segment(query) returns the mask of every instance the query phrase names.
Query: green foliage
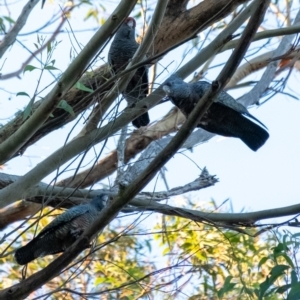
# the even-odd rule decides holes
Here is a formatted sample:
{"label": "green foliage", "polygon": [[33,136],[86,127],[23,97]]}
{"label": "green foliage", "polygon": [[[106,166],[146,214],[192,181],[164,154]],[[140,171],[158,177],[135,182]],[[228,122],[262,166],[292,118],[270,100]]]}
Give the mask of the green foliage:
{"label": "green foliage", "polygon": [[[56,278],[48,282],[46,286],[37,293],[41,295],[54,290],[66,287],[73,289],[79,292],[85,292],[87,288],[100,292],[109,289],[116,289],[116,291],[110,293],[110,299],[117,299],[119,295],[126,295],[127,299],[131,299],[130,297],[142,293],[144,289],[140,281],[144,277],[143,283],[148,285],[149,279],[146,275],[155,269],[153,264],[145,264],[144,258],[145,248],[143,241],[139,241],[135,236],[129,235],[120,235],[120,227],[108,227],[94,242],[91,249],[84,250],[73,264],[66,269]],[[0,289],[15,284],[21,280],[23,267],[18,265],[14,260],[11,252],[21,246],[26,244],[44,227],[53,219],[51,216],[56,216],[62,212],[58,210],[52,211],[48,208],[42,212],[46,216],[40,219],[40,212],[27,223],[28,228],[23,228],[18,230],[18,234],[22,234],[16,242],[13,238],[8,238],[0,245],[0,265],[5,265],[5,279],[0,284]],[[34,273],[46,267],[49,263],[55,259],[58,255],[49,256],[39,258],[28,264],[24,274],[28,277]],[[73,299],[73,294],[60,292],[52,295],[52,299]],[[125,285],[124,289],[117,290],[121,285]],[[84,274],[84,280],[82,280],[81,274]]]}
{"label": "green foliage", "polygon": [[10,16],[2,16],[4,17],[0,17],[0,33],[5,35],[10,28],[12,26],[16,23],[15,22]]}
{"label": "green foliage", "polygon": [[67,112],[71,114],[74,118],[75,116],[75,114],[73,108],[68,104],[66,100],[61,100],[58,105],[57,107],[63,109]]}
{"label": "green foliage", "polygon": [[[55,41],[51,43],[48,42],[46,46],[47,48],[47,55],[46,59],[44,63],[42,62],[41,63],[41,67],[37,67],[29,64],[24,67],[23,74],[27,72],[31,72],[35,70],[39,70],[40,71],[40,75],[37,86],[36,85],[36,90],[33,96],[31,97],[25,92],[19,92],[15,95],[18,96],[27,96],[31,98],[29,102],[25,108],[23,112],[23,120],[25,120],[31,115],[33,107],[36,97],[38,93],[39,83],[42,77],[45,70],[50,72],[53,71],[60,70],[54,66],[55,64],[55,59],[51,59],[54,52],[59,43]],[[45,39],[41,36],[37,35],[37,43],[33,43],[37,49],[44,47],[45,43]],[[63,109],[70,113],[71,115],[75,114],[72,108],[66,103],[59,103],[58,107]],[[41,56],[41,62],[42,58]]]}
{"label": "green foliage", "polygon": [[[100,234],[93,244],[92,248],[83,251],[77,259],[56,278],[50,281],[37,294],[42,295],[55,291],[50,299],[74,299],[74,295],[68,290],[74,290],[78,293],[92,292],[106,295],[106,299],[134,299],[148,295],[162,299],[170,299],[168,295],[176,290],[191,295],[189,299],[244,299],[271,300],[284,299],[293,300],[299,299],[300,292],[299,273],[295,263],[300,240],[298,234],[285,233],[284,235],[270,233],[264,236],[251,237],[257,232],[253,229],[248,230],[248,235],[229,230],[189,221],[176,217],[166,217],[166,228],[159,220],[154,228],[146,230],[143,223],[138,227],[124,227],[124,223],[116,221]],[[46,209],[42,212],[46,217],[40,218],[40,213],[26,224],[27,228],[18,229],[18,234],[22,234],[15,242],[15,236],[8,236],[1,246],[0,264],[5,266],[2,270],[5,278],[0,284],[0,289],[16,283],[21,279],[21,267],[15,263],[10,253],[30,240],[60,212]],[[25,273],[27,277],[47,266],[57,255],[37,259],[29,263]],[[161,257],[156,261],[155,256]],[[166,231],[162,233],[165,227]]]}
{"label": "green foliage", "polygon": [[82,83],[81,82],[77,82],[74,86],[76,88],[80,90],[92,93],[93,91],[93,90],[87,87]]}
{"label": "green foliage", "polygon": [[[168,260],[168,264],[172,266],[183,265],[186,273],[193,276],[190,283],[193,287],[199,299],[217,298],[222,299],[292,299],[300,299],[299,286],[297,269],[295,265],[296,256],[292,257],[288,246],[298,250],[299,239],[289,233],[283,237],[284,243],[278,243],[275,235],[270,233],[266,236],[254,237],[256,230],[247,230],[249,235],[242,234],[237,232],[188,221],[175,217],[167,217],[166,221],[168,225],[166,234],[167,234],[168,245],[160,233],[154,237],[160,244],[161,252]],[[164,229],[159,225],[155,228],[160,231]],[[196,278],[197,283],[193,284]]]}

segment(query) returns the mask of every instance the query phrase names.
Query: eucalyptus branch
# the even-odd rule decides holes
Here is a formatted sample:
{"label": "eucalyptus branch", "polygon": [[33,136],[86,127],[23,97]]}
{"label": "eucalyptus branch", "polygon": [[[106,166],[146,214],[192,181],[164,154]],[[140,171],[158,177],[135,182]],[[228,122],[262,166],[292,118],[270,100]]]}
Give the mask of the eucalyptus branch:
{"label": "eucalyptus branch", "polygon": [[[128,112],[125,110],[123,114],[122,114],[112,122],[101,128],[93,131],[84,136],[72,141],[63,148],[59,149],[22,177],[21,179],[0,191],[0,196],[1,202],[0,207],[3,207],[21,198],[25,190],[36,184],[60,166],[76,155],[87,150],[95,144],[100,142],[108,136],[116,132],[128,123],[128,119],[131,120],[132,116],[137,117],[135,111],[146,106],[151,107],[155,106],[163,94],[161,88],[157,88],[152,94],[141,101],[132,109]],[[250,42],[250,35],[246,35],[247,42]],[[218,83],[219,87],[223,87],[223,83]],[[185,70],[184,66],[179,70]],[[228,77],[232,76],[231,71]],[[245,50],[245,45],[241,47]],[[227,31],[228,35],[232,33]],[[185,133],[187,138],[189,134]],[[241,44],[236,48],[237,50]],[[230,29],[234,31],[234,28]],[[241,57],[238,62],[242,59]]]}
{"label": "eucalyptus branch", "polygon": [[257,8],[255,12],[252,16],[247,26],[243,35],[245,39],[244,43],[239,44],[227,63],[224,68],[228,73],[222,72],[218,79],[219,85],[213,84],[211,88],[197,104],[186,121],[172,140],[165,148],[163,152],[159,153],[157,156],[141,174],[141,175],[128,186],[121,191],[120,196],[117,197],[103,209],[97,221],[81,235],[79,239],[59,257],[45,268],[26,279],[20,283],[1,291],[0,294],[0,299],[4,299],[8,297],[16,299],[22,299],[27,296],[31,292],[36,289],[55,276],[75,258],[83,249],[87,240],[90,240],[98,231],[103,229],[130,200],[145,187],[165,163],[173,156],[196,126],[200,119],[204,114],[220,91],[224,86],[226,81],[231,76],[238,64],[247,48],[254,34],[253,31],[258,27],[267,7],[269,0],[260,5],[260,1],[255,1]]}
{"label": "eucalyptus branch", "polygon": [[[266,31],[256,33],[255,37],[253,38],[252,42],[259,41],[264,39],[268,39],[274,37],[284,36],[293,35],[300,33],[300,25],[297,25],[297,23],[294,23],[294,25],[289,27],[280,28],[271,30],[264,30]],[[220,51],[220,53],[234,48],[237,44],[239,41],[239,39],[235,39],[237,40],[229,41]]]}
{"label": "eucalyptus branch", "polygon": [[96,55],[98,51],[104,44],[110,36],[112,31],[116,29],[126,16],[130,13],[136,2],[136,0],[122,1],[120,3],[111,16],[103,25],[87,44],[84,48],[63,74],[59,81],[44,99],[42,103],[29,119],[22,125],[18,129],[15,133],[0,145],[0,164],[7,160],[17,152],[20,147],[25,144],[28,139],[40,128],[56,107],[59,102],[63,98],[66,93],[76,82],[81,75],[91,58]]}
{"label": "eucalyptus branch", "polygon": [[124,176],[125,158],[126,137],[127,135],[128,125],[125,125],[121,130],[121,131],[117,146],[117,157],[118,161],[117,166],[117,175],[115,181],[115,186],[116,190],[118,190],[120,185],[122,185],[123,180]]}
{"label": "eucalyptus branch", "polygon": [[[273,79],[275,75],[277,67],[279,62],[277,61],[272,61],[268,66],[261,78],[261,79],[250,92],[246,94],[239,99],[239,102],[243,103],[246,106],[256,103],[263,93],[268,87]],[[294,38],[294,35],[290,35],[288,36],[284,36],[278,47],[274,52],[273,57],[276,57],[285,54],[291,47],[291,43]],[[294,25],[298,24],[300,21],[300,10],[299,10],[296,17],[294,21]]]}
{"label": "eucalyptus branch", "polygon": [[[249,0],[235,0],[230,1],[231,6],[226,5],[226,10],[224,10],[225,4],[228,0],[220,0],[216,2],[205,1],[188,10],[183,13],[179,6],[174,7],[170,1],[169,3],[166,16],[156,37],[154,43],[154,57],[156,57],[155,53],[160,53],[157,58],[161,57],[163,52],[165,53],[188,41],[194,37],[191,33],[194,27],[200,28],[204,24],[208,26],[219,19],[226,16],[236,7],[240,4]],[[14,156],[20,155],[31,145],[42,137],[73,120],[68,113],[56,109],[53,113],[54,118],[48,118],[42,126],[24,145],[19,152],[15,152]],[[72,106],[76,116],[88,107],[95,96],[99,97],[98,93],[103,91],[96,90],[97,94],[89,95],[85,97],[86,93],[73,88],[65,96],[66,101]],[[81,80],[85,82],[85,85],[90,86],[95,90],[98,84],[102,84],[110,75],[105,64],[93,73],[85,75]],[[23,122],[22,116],[20,113],[17,117],[0,129],[0,139],[1,143],[13,135],[16,130],[20,127]],[[32,112],[36,111],[43,101],[41,100],[34,104]],[[211,17],[215,12],[219,12],[221,8],[223,15],[219,15],[217,19]],[[169,32],[169,29],[175,27],[179,30]],[[174,24],[174,17],[170,16],[176,16],[176,21]],[[205,61],[199,60],[200,65]],[[137,63],[133,69],[137,67]]]}
{"label": "eucalyptus branch", "polygon": [[[164,16],[164,15],[168,1],[166,0],[159,0],[157,4],[150,23],[144,38],[141,44],[134,55],[131,61],[126,68],[125,71],[133,67],[135,68],[125,77],[122,77],[115,85],[112,90],[107,93],[101,101],[101,104],[98,105],[92,113],[90,118],[85,126],[77,136],[81,136],[94,129],[95,129],[100,119],[106,111],[118,94],[122,92],[126,87],[136,71],[136,67],[133,66],[142,61],[146,54],[146,53],[150,48],[158,31],[160,25]],[[147,109],[144,108],[135,118],[143,114]],[[99,87],[103,89],[105,87]]]}
{"label": "eucalyptus branch", "polygon": [[22,29],[26,23],[29,16],[31,12],[35,6],[39,1],[40,0],[31,0],[24,6],[20,15],[14,25],[11,29],[5,36],[3,40],[1,41],[0,46],[0,60],[4,54],[7,50],[15,41],[17,37],[17,36]]}

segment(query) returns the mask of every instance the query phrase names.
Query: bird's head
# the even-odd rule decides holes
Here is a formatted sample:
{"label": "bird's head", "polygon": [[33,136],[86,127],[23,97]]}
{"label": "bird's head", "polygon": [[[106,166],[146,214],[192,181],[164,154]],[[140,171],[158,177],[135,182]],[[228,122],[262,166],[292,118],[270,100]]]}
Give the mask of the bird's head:
{"label": "bird's head", "polygon": [[94,197],[90,203],[96,207],[97,209],[97,210],[101,211],[105,206],[106,205],[107,205],[108,200],[109,202],[110,196],[108,194],[102,193],[104,194],[100,194]]}
{"label": "bird's head", "polygon": [[128,17],[121,26],[117,32],[118,37],[120,38],[133,39],[135,40],[135,34],[136,22],[134,18],[130,17]]}
{"label": "bird's head", "polygon": [[129,17],[125,20],[124,25],[125,23],[128,27],[132,29],[133,27],[133,30],[136,26],[136,22],[134,18],[130,17]]}
{"label": "bird's head", "polygon": [[178,75],[174,74],[168,78],[163,85],[163,89],[172,102],[177,106],[180,105],[181,102],[186,100],[190,97],[191,91],[189,84],[183,81]]}

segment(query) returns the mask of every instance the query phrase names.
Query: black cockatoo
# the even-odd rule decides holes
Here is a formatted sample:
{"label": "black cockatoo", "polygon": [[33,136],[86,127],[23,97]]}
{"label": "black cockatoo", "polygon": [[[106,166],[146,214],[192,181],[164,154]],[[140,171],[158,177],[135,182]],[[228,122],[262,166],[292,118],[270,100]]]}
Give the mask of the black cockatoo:
{"label": "black cockatoo", "polygon": [[97,219],[108,198],[106,194],[95,196],[90,203],[80,205],[73,207],[57,217],[49,224],[31,241],[26,245],[18,249],[15,253],[15,258],[18,264],[22,265],[26,264],[39,257],[64,252],[67,248],[73,244],[84,231],[87,228]]}
{"label": "black cockatoo", "polygon": [[[125,69],[127,65],[130,61],[134,55],[139,46],[135,39],[135,32],[136,22],[132,17],[128,17],[125,21],[120,27],[116,33],[113,41],[109,50],[108,57],[108,61],[114,73],[117,73]],[[123,93],[124,98],[128,101],[128,105],[132,105],[142,99],[146,97],[148,93],[148,68],[145,66],[141,66],[143,67],[138,68]],[[149,116],[147,112],[135,119],[132,123],[137,128],[148,125],[150,121]]]}
{"label": "black cockatoo", "polygon": [[[251,115],[245,107],[224,91],[221,91],[210,107],[202,118],[197,126],[202,128],[210,132],[223,136],[240,138],[248,147],[254,151],[256,151],[265,143],[269,136],[268,132],[263,128],[250,120],[246,117],[249,117],[255,120],[259,123],[264,126],[261,122]],[[164,83],[163,88],[169,98],[182,112],[187,118],[197,103],[209,89],[211,85],[207,82],[201,81],[190,84],[185,82],[178,76],[174,74]]]}

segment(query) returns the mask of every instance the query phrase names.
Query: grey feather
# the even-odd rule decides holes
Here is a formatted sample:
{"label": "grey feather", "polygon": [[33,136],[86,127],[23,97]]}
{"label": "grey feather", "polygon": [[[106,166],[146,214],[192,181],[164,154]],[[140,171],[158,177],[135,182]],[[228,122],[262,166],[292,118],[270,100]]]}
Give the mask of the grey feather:
{"label": "grey feather", "polygon": [[68,210],[56,218],[49,224],[31,241],[26,245],[18,249],[15,254],[16,261],[21,265],[23,265],[39,257],[43,257],[47,255],[63,252],[74,243],[79,236],[98,218],[108,198],[107,194],[103,194],[97,196],[89,203],[76,206]]}
{"label": "grey feather", "polygon": [[[139,45],[135,40],[135,20],[129,16],[125,21],[120,27],[116,33],[113,41],[109,50],[108,57],[108,61],[114,73],[117,73],[125,69],[127,65],[130,61],[134,55],[139,46]],[[136,72],[128,84],[123,94],[129,106],[133,106],[139,101],[146,97],[148,93],[148,69],[145,65],[136,70]],[[149,116],[147,112],[137,118],[132,122],[135,127],[139,127],[148,125],[150,121]]]}
{"label": "grey feather", "polygon": [[[245,107],[224,91],[221,92],[214,101],[214,102],[206,112],[199,122],[198,126],[210,132],[224,136],[240,138],[248,147],[255,151],[261,147],[265,143],[269,136],[266,130],[261,127],[244,116],[252,118],[265,127],[261,122],[251,115]],[[170,99],[182,112],[187,118],[198,102],[210,88],[211,85],[207,82],[201,81],[195,83],[189,84],[183,81],[178,75],[174,74],[164,83],[163,88]]]}

